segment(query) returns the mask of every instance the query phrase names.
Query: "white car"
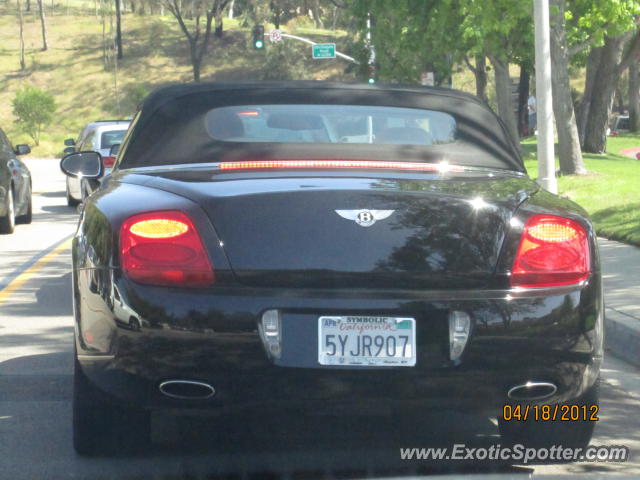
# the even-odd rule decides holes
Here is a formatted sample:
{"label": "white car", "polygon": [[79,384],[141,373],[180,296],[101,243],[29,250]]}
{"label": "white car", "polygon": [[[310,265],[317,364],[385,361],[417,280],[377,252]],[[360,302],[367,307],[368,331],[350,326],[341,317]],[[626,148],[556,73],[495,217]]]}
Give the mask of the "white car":
{"label": "white car", "polygon": [[[121,143],[130,123],[130,120],[109,120],[107,121],[99,121],[90,123],[84,127],[77,140],[69,139],[65,140],[65,154],[70,153],[84,151],[96,151],[102,155],[105,169],[105,176],[109,174],[112,166],[115,161],[115,157],[110,156],[111,147]],[[76,206],[84,201],[86,197],[93,190],[87,182],[77,178],[66,177],[66,192],[67,204],[70,206]]]}

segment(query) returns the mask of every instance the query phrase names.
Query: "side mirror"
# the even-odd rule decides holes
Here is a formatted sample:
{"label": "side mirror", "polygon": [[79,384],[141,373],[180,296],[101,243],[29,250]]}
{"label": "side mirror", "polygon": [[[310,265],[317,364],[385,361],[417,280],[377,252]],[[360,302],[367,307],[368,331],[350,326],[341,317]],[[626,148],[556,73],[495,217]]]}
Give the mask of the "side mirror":
{"label": "side mirror", "polygon": [[102,158],[99,153],[90,151],[71,153],[63,157],[60,163],[60,168],[65,175],[75,178],[98,179],[103,175],[103,167]]}
{"label": "side mirror", "polygon": [[69,155],[67,154],[75,153],[75,148],[73,147],[66,147],[63,151],[64,155]]}
{"label": "side mirror", "polygon": [[75,144],[75,140],[71,138],[64,140],[64,145],[67,146],[74,146]]}
{"label": "side mirror", "polygon": [[122,144],[118,143],[117,144],[113,144],[110,148],[109,155],[111,157],[116,157],[119,151],[120,145]]}
{"label": "side mirror", "polygon": [[15,151],[16,155],[25,155],[31,153],[31,149],[30,149],[29,145],[23,144],[18,144],[20,145],[16,145]]}

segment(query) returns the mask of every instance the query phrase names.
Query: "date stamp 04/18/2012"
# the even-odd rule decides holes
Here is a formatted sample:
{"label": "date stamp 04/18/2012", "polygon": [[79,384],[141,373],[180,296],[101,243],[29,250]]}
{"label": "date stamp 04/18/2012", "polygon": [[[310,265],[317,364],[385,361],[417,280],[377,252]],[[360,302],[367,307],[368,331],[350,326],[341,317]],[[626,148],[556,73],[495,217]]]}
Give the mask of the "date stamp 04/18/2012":
{"label": "date stamp 04/18/2012", "polygon": [[519,404],[512,405],[506,404],[503,407],[502,418],[506,421],[525,421],[529,420],[538,421],[580,421],[584,422],[589,421],[598,421],[599,406],[594,404],[589,405],[585,404],[580,405],[576,404],[549,405],[545,404],[541,405]]}

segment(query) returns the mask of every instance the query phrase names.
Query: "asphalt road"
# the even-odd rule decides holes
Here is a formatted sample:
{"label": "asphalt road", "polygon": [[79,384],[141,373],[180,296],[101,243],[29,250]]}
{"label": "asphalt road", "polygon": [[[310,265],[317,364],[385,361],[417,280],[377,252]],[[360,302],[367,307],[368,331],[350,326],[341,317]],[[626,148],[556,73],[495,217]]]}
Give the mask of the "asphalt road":
{"label": "asphalt road", "polygon": [[223,473],[236,473],[241,478],[265,478],[264,472],[273,472],[277,477],[296,478],[388,476],[429,473],[499,473],[547,475],[570,474],[582,479],[587,474],[613,473],[640,476],[640,370],[609,355],[606,359],[601,394],[601,419],[597,424],[592,445],[625,445],[631,449],[631,459],[625,463],[584,463],[525,466],[484,463],[401,463],[397,447],[421,447],[442,439],[471,446],[488,446],[497,442],[497,430],[492,420],[449,412],[428,412],[422,426],[387,413],[344,417],[334,412],[293,412],[281,419],[253,418],[210,419],[206,417],[154,416],[152,429],[154,446],[144,452],[110,458],[87,459],[76,456],[71,446],[72,307],[70,293],[70,254],[68,241],[75,229],[77,213],[65,203],[64,180],[55,160],[33,159],[28,162],[34,178],[34,223],[28,226],[20,225],[12,236],[0,236],[0,453],[0,479],[147,479],[189,479],[210,478]]}

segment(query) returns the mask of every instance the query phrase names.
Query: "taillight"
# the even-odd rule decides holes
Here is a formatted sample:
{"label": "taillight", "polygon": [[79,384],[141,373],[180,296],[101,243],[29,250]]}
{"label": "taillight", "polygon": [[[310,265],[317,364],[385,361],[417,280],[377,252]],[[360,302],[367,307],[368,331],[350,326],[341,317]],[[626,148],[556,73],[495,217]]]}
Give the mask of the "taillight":
{"label": "taillight", "polygon": [[116,158],[117,157],[106,156],[104,157],[102,157],[102,161],[105,168],[110,168],[114,165]]}
{"label": "taillight", "polygon": [[536,214],[529,218],[525,225],[512,269],[511,282],[512,287],[528,288],[551,287],[577,284],[587,279],[590,273],[590,260],[589,245],[587,233],[582,225],[571,219],[556,216]]}
{"label": "taillight", "polygon": [[123,271],[131,279],[145,284],[202,287],[210,285],[214,282],[214,272],[200,237],[191,220],[187,215],[179,211],[157,211],[132,216],[123,223],[120,230],[120,251]]}

